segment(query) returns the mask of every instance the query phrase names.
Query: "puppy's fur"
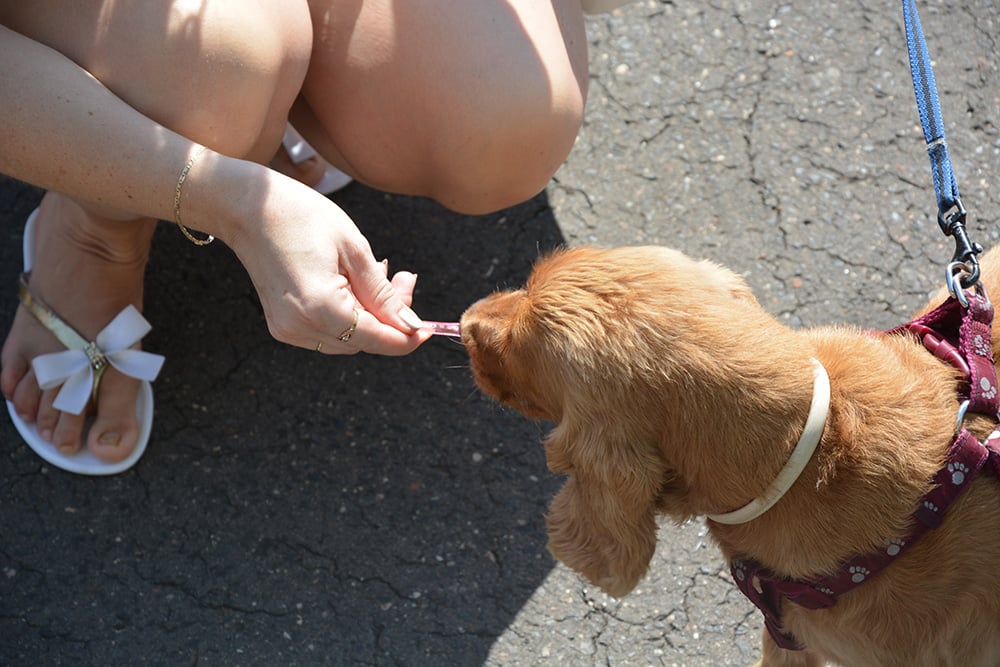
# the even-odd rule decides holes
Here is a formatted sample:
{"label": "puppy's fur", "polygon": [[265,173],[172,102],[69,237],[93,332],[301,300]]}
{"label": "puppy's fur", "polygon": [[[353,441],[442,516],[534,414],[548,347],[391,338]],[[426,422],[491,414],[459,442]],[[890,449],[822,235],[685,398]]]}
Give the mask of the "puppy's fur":
{"label": "puppy's fur", "polygon": [[[881,336],[846,326],[794,331],[761,308],[742,279],[726,269],[659,246],[603,250],[580,248],[555,253],[539,261],[524,289],[496,293],[476,303],[462,316],[462,333],[476,383],[486,393],[528,416],[557,424],[544,443],[549,469],[569,476],[548,515],[549,546],[554,556],[612,595],[626,595],[643,576],[654,551],[659,513],[678,521],[739,508],[761,493],[785,464],[805,422],[813,393],[813,357],[825,365],[832,387],[831,407],[821,442],[801,477],[773,509],[745,525],[707,524],[726,558],[752,558],[779,574],[798,579],[832,572],[851,555],[871,552],[904,532],[954,436],[958,374],[908,335]],[[846,665],[997,665],[1000,651],[1000,483],[985,469],[948,512],[944,522],[882,573],[840,599],[832,609],[812,611],[785,601],[784,627],[808,648],[805,652],[782,651],[764,631],[763,665],[818,665],[827,660]],[[981,260],[988,294],[1000,294],[1000,254],[991,252]],[[984,438],[995,424],[975,417],[965,425]],[[943,292],[926,309],[943,302]]]}

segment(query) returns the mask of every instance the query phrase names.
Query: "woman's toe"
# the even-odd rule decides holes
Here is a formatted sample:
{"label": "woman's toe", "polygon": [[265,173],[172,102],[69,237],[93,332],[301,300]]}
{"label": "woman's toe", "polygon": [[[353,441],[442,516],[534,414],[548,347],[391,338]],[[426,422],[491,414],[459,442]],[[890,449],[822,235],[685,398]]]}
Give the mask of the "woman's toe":
{"label": "woman's toe", "polygon": [[[35,421],[37,430],[41,438],[48,442],[54,442],[54,433],[59,421],[60,413],[53,405],[59,389],[49,389],[36,394],[38,397],[38,406],[37,417]],[[75,440],[78,446],[73,449],[78,449],[81,439],[78,433]],[[64,428],[64,438],[66,437]]]}
{"label": "woman's toe", "polygon": [[29,366],[27,372],[23,372],[19,380],[14,387],[11,400],[19,417],[25,422],[30,423],[37,421],[40,399],[40,392],[34,375]]}
{"label": "woman's toe", "polygon": [[115,372],[109,371],[102,380],[99,393],[97,413],[91,425],[87,440],[88,450],[99,460],[109,463],[115,463],[128,457],[136,447],[139,435],[139,427],[136,415],[136,399],[141,385],[138,381]]}
{"label": "woman's toe", "polygon": [[12,343],[5,342],[0,358],[0,391],[5,398],[16,404],[15,393],[24,376],[29,372],[30,367],[21,354],[16,351]]}
{"label": "woman's toe", "polygon": [[64,455],[71,456],[80,450],[82,442],[81,436],[86,419],[84,414],[78,415],[59,411],[57,421],[52,432],[51,443]]}

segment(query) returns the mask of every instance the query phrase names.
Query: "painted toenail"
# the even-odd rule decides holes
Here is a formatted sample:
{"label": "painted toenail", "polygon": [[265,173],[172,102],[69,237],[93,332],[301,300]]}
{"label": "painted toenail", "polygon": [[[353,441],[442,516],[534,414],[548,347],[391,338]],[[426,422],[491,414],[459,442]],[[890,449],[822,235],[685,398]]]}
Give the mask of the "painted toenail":
{"label": "painted toenail", "polygon": [[106,432],[99,435],[98,442],[103,445],[107,445],[116,446],[120,443],[121,437],[120,433],[114,432]]}
{"label": "painted toenail", "polygon": [[64,455],[71,455],[75,454],[76,450],[75,446],[71,444],[64,444],[62,445],[57,445],[57,449]]}

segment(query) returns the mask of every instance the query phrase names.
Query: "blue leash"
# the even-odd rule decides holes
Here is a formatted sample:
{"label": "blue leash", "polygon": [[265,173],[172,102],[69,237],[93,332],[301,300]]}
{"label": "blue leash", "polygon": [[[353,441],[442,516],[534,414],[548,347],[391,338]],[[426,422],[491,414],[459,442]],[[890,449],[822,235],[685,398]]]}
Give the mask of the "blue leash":
{"label": "blue leash", "polygon": [[970,241],[965,226],[967,213],[961,201],[948,150],[938,96],[930,57],[914,0],[902,0],[905,31],[911,71],[918,110],[929,157],[938,207],[938,223],[945,235],[955,237],[956,251],[947,271],[949,288],[955,294],[952,283],[956,274],[965,273],[959,279],[962,288],[967,288],[977,284],[980,276],[980,267],[976,256],[983,251],[981,246]]}

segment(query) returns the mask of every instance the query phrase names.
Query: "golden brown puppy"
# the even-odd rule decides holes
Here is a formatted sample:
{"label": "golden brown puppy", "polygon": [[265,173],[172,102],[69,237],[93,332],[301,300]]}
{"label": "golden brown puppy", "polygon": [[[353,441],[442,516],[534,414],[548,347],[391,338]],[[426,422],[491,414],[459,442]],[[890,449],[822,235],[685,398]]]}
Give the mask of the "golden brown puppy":
{"label": "golden brown puppy", "polygon": [[[832,572],[853,555],[871,552],[904,535],[955,435],[959,374],[909,335],[877,335],[846,326],[794,331],[760,308],[742,279],[726,269],[658,246],[605,250],[581,248],[555,253],[539,261],[524,289],[493,294],[470,307],[462,319],[462,335],[478,387],[527,416],[557,424],[544,443],[549,469],[569,476],[548,515],[549,546],[554,556],[613,596],[626,595],[643,576],[654,551],[659,513],[678,521],[732,511],[757,497],[772,483],[796,446],[813,403],[815,358],[825,367],[830,382],[830,406],[817,448],[788,492],[763,515],[739,526],[707,521],[726,559],[753,559],[781,576],[800,579]],[[825,660],[845,665],[1000,665],[1000,482],[985,470],[954,503],[944,520],[884,571],[842,597],[829,609],[810,610],[786,600],[782,605],[782,624],[807,650],[781,650],[765,630],[762,665],[821,665]],[[1000,253],[982,258],[987,293],[1000,294]],[[965,423],[978,437],[985,437],[996,424],[977,416]]]}

